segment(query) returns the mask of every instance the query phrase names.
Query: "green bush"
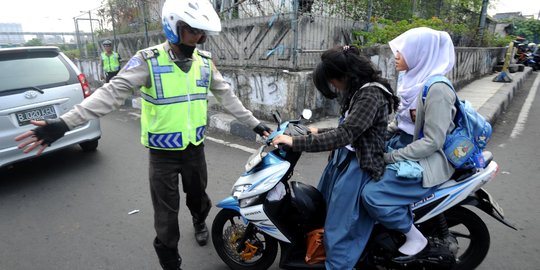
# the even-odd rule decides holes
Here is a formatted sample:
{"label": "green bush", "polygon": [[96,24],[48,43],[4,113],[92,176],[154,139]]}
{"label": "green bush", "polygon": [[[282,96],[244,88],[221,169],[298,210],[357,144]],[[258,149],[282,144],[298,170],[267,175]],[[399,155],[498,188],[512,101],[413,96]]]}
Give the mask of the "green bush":
{"label": "green bush", "polygon": [[77,49],[73,50],[69,50],[63,51],[65,55],[69,58],[73,60],[76,59],[80,58],[80,51]]}
{"label": "green bush", "polygon": [[[476,29],[464,24],[456,24],[448,23],[436,17],[429,19],[424,19],[414,18],[410,20],[393,21],[384,19],[378,19],[376,18],[371,21],[372,26],[371,31],[357,30],[353,31],[354,44],[361,47],[368,47],[379,44],[386,44],[391,40],[410,29],[418,27],[428,27],[437,30],[448,32],[454,40],[460,39],[471,40],[476,40],[478,36]],[[485,34],[481,46],[494,47],[505,46],[514,38],[510,36],[505,38],[491,34]]]}

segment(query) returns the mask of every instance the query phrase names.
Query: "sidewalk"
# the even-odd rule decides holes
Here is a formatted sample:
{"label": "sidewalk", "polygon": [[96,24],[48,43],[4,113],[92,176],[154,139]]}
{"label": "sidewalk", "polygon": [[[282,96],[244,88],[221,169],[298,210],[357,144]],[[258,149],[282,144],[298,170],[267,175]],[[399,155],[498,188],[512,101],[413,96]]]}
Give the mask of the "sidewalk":
{"label": "sidewalk", "polygon": [[[460,99],[467,100],[493,125],[502,112],[505,110],[512,100],[516,92],[521,89],[523,83],[528,77],[532,75],[532,68],[526,67],[523,72],[508,73],[513,80],[509,83],[493,82],[493,78],[498,74],[487,75],[467,85],[458,91],[458,96]],[[237,120],[233,116],[223,113],[209,112],[209,128],[213,131],[223,132],[244,138],[250,140],[261,140],[249,128]],[[336,127],[338,122],[337,118],[330,118],[308,124],[309,126],[320,127]],[[269,126],[275,129],[277,124],[264,122]]]}

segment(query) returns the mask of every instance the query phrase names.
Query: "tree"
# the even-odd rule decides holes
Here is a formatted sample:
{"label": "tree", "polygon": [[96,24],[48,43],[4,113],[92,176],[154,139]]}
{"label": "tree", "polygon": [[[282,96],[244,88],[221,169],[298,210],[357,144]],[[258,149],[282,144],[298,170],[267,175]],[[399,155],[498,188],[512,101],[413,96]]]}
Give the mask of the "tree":
{"label": "tree", "polygon": [[110,25],[112,21],[111,16],[114,16],[115,27],[118,33],[129,33],[143,31],[144,29],[144,19],[146,14],[147,24],[150,30],[160,29],[161,25],[161,8],[159,0],[102,0],[102,7],[98,11],[98,17],[106,23]]}
{"label": "tree", "polygon": [[530,19],[515,19],[511,22],[513,23],[515,27],[514,34],[525,38],[530,42],[540,43],[540,20]]}
{"label": "tree", "polygon": [[41,39],[35,38],[34,38],[30,40],[25,43],[25,46],[42,46],[44,45]]}

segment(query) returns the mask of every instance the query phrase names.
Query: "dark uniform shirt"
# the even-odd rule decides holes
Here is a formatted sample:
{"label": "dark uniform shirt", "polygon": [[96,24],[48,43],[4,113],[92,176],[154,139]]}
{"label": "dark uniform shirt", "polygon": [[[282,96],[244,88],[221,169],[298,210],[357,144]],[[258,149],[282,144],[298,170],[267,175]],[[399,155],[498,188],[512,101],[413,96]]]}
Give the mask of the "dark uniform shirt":
{"label": "dark uniform shirt", "polygon": [[299,151],[316,152],[332,150],[351,144],[354,149],[361,168],[366,171],[369,175],[375,179],[379,179],[383,174],[385,169],[385,163],[383,158],[385,134],[387,128],[389,107],[388,102],[384,95],[383,90],[376,87],[371,86],[360,90],[353,98],[347,115],[344,120],[337,128],[325,129],[320,129],[318,134],[312,134],[304,136],[297,136],[293,137],[293,151]]}

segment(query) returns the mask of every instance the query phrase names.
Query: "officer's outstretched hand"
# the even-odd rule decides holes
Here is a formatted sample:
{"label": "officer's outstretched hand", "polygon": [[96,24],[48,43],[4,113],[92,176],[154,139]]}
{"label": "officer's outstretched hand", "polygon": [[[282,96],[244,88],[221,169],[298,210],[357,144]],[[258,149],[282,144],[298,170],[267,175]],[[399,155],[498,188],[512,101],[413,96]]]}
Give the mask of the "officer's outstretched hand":
{"label": "officer's outstretched hand", "polygon": [[33,120],[30,122],[37,127],[20,135],[15,138],[16,141],[24,141],[18,145],[18,149],[24,149],[23,152],[28,153],[36,148],[40,147],[36,155],[40,155],[45,149],[47,147],[60,138],[64,136],[64,135],[69,129],[68,127],[62,119],[49,119],[42,121],[37,121]]}
{"label": "officer's outstretched hand", "polygon": [[265,125],[265,124],[261,122],[252,130],[259,135],[264,138],[267,138],[273,130],[269,127]]}

